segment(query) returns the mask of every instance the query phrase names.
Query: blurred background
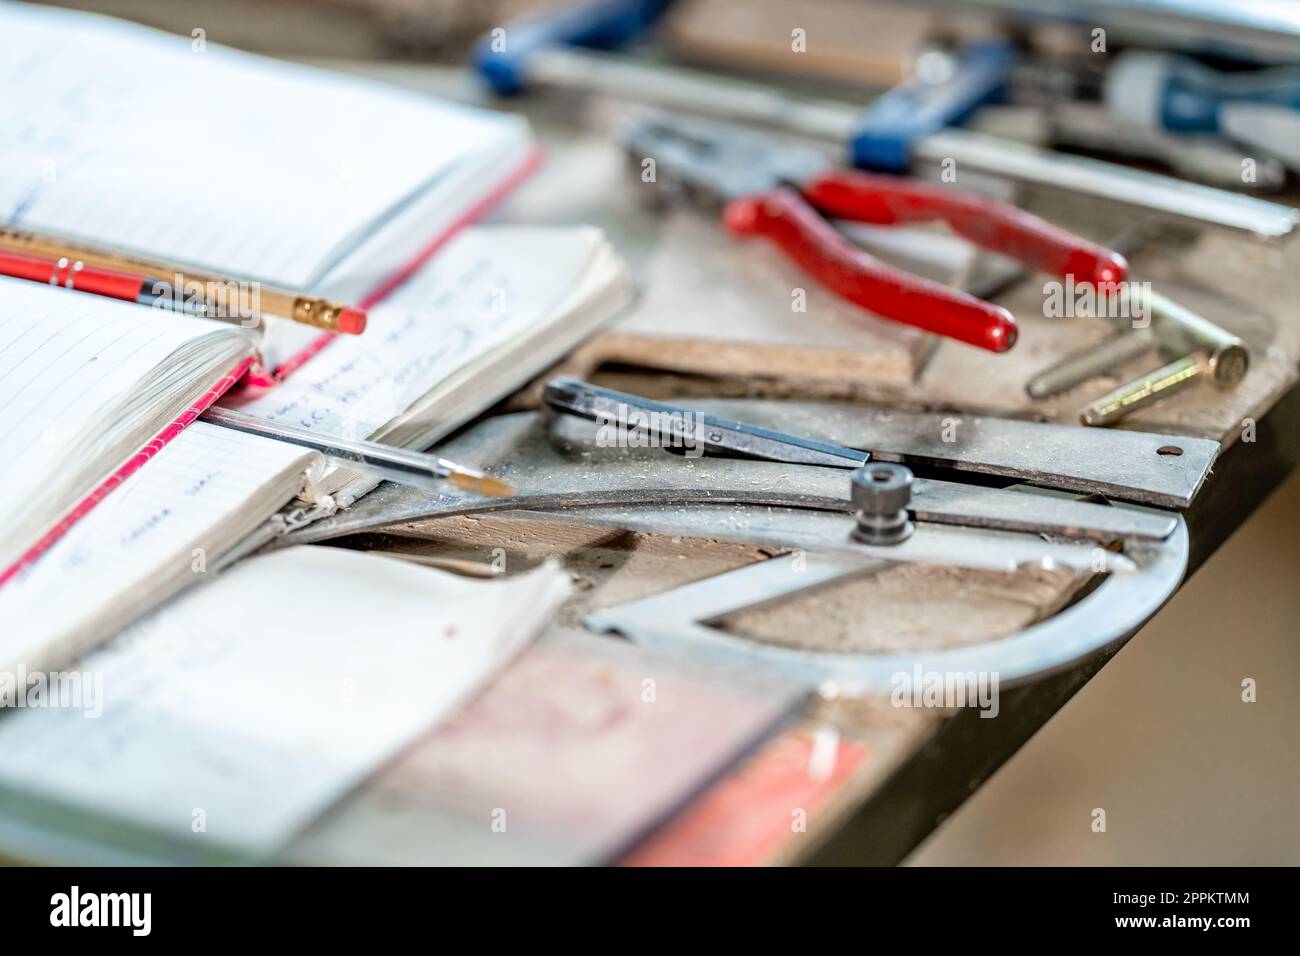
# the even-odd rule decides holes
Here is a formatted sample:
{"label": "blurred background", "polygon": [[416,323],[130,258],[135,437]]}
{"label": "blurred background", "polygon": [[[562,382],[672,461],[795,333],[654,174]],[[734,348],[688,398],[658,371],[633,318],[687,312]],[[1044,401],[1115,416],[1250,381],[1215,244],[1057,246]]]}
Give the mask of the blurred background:
{"label": "blurred background", "polygon": [[[1295,535],[1300,526],[1300,476],[1292,475],[1176,595],[1173,600],[1012,758],[908,859],[911,865],[1294,865],[1300,861],[1300,649],[1300,554]],[[1092,832],[1092,811],[1106,809],[1107,832]],[[1242,701],[1242,680],[1256,680],[1257,701]]]}

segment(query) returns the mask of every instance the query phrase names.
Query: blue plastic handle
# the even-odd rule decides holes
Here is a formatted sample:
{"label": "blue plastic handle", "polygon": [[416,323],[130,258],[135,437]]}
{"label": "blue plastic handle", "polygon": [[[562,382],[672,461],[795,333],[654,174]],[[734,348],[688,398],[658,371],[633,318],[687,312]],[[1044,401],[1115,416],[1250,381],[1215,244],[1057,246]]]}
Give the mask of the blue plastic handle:
{"label": "blue plastic handle", "polygon": [[918,77],[910,79],[877,98],[865,112],[850,141],[850,162],[856,167],[894,173],[905,173],[911,165],[913,146],[917,140],[947,127],[961,124],[980,107],[1003,99],[1018,54],[1012,44],[999,41],[971,43],[962,50],[953,76],[942,82],[928,82]]}
{"label": "blue plastic handle", "polygon": [[474,55],[474,66],[499,96],[515,95],[526,89],[528,67],[533,57],[541,51],[567,46],[607,49],[619,47],[636,39],[664,12],[670,0],[598,0],[550,15],[521,18],[493,31],[479,42]]}
{"label": "blue plastic handle", "polygon": [[1300,69],[1292,66],[1276,67],[1256,71],[1224,73],[1209,68],[1187,58],[1172,59],[1159,96],[1160,122],[1167,129],[1179,132],[1220,133],[1219,106],[1229,102],[1251,102],[1300,109]]}

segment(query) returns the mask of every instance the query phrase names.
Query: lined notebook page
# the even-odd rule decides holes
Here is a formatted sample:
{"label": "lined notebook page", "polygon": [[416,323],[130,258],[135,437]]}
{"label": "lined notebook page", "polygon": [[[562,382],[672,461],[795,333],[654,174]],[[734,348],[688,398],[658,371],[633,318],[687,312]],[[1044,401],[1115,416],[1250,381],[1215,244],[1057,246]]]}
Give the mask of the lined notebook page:
{"label": "lined notebook page", "polygon": [[161,361],[184,344],[222,328],[211,322],[174,315],[112,300],[0,277],[0,441],[6,448],[29,449],[53,442],[59,432],[70,433],[99,414],[105,402],[123,395]]}
{"label": "lined notebook page", "polygon": [[490,142],[518,132],[520,121],[437,101],[371,82],[262,58],[104,18],[67,11],[0,3],[0,88],[22,93],[0,97],[0,219],[74,235],[179,262],[302,288],[374,225]]}
{"label": "lined notebook page", "polygon": [[60,538],[38,561],[0,590],[0,671],[22,662],[32,670],[62,642],[88,635],[106,636],[126,621],[109,624],[111,604],[148,606],[165,596],[169,581],[182,585],[205,573],[220,555],[192,550],[205,544],[213,548],[214,530],[229,534],[254,526],[295,495],[309,469],[323,469],[321,455],[295,446],[239,433],[200,421],[191,425]]}
{"label": "lined notebook page", "polygon": [[[371,309],[366,333],[359,337],[338,337],[273,390],[240,408],[277,422],[348,438],[365,438],[402,412],[442,380],[475,359],[542,323],[578,284],[602,241],[600,231],[490,226],[465,230],[381,304]],[[274,330],[282,348],[301,345],[303,332],[280,325]]]}
{"label": "lined notebook page", "polygon": [[23,544],[36,524],[42,530],[89,487],[77,488],[76,471],[94,468],[86,481],[97,481],[136,448],[125,451],[118,460],[104,462],[105,451],[116,447],[132,428],[140,428],[177,401],[180,394],[212,384],[194,381],[203,368],[215,363],[224,371],[253,349],[254,333],[236,326],[191,318],[19,280],[0,278],[0,446],[7,450],[6,466],[0,470],[0,527],[4,528],[0,553],[9,553]]}
{"label": "lined notebook page", "polygon": [[[146,617],[79,665],[83,671],[102,675],[104,702],[98,720],[72,709],[18,711],[0,715],[0,780],[6,788],[152,827],[178,838],[267,855],[419,734],[449,714],[538,633],[567,590],[567,576],[555,565],[500,582],[474,581],[406,563],[341,549],[292,548],[248,560]],[[202,810],[205,832],[194,832],[195,810]]]}

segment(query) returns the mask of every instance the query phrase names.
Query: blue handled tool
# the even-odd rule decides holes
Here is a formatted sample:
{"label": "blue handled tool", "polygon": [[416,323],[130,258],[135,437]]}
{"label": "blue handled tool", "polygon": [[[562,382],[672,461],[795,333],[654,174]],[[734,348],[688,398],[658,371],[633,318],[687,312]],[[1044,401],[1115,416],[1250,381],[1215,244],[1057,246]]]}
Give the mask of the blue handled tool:
{"label": "blue handled tool", "polygon": [[474,56],[474,66],[499,95],[515,95],[523,91],[531,79],[531,71],[537,59],[567,48],[614,49],[636,40],[658,19],[668,6],[670,0],[594,0],[588,3],[550,14],[524,17],[496,30],[480,41]]}
{"label": "blue handled tool", "polygon": [[846,104],[823,104],[794,101],[766,88],[730,81],[683,69],[650,68],[600,57],[592,51],[617,49],[641,38],[667,10],[670,0],[595,0],[553,14],[525,17],[499,28],[481,40],[474,55],[474,67],[498,95],[519,95],[535,82],[575,85],[732,119],[748,119],[849,142],[849,159],[859,167],[897,173],[911,166],[916,142],[927,135],[961,123],[982,106],[1002,99],[1018,55],[1010,43],[989,40],[970,44],[949,62],[940,78],[921,74],[876,99],[865,112]]}
{"label": "blue handled tool", "polygon": [[957,128],[978,107],[1002,98],[1015,66],[1015,49],[1006,43],[980,43],[961,50],[940,79],[923,74],[888,93],[866,108],[850,103],[790,96],[773,88],[677,67],[649,66],[605,52],[640,38],[666,10],[669,0],[596,0],[548,16],[519,19],[495,30],[478,45],[475,67],[494,90],[510,96],[538,84],[590,91],[682,112],[762,125],[844,146],[852,165],[898,174],[920,163],[954,161],[963,169],[1125,204],[1168,219],[1239,230],[1274,239],[1289,235],[1300,221],[1300,213],[1288,207],[1095,160],[1058,154]]}
{"label": "blue handled tool", "polygon": [[1162,128],[1179,133],[1224,133],[1224,111],[1234,104],[1259,104],[1300,110],[1300,68],[1285,66],[1235,72],[1217,71],[1188,57],[1149,51],[1129,51],[1119,55],[1106,74],[1105,97],[1110,111],[1148,128]]}
{"label": "blue handled tool", "polygon": [[964,123],[978,108],[1004,100],[1017,58],[1017,52],[1009,42],[983,41],[968,44],[954,60],[948,75],[931,79],[921,72],[874,100],[861,117],[850,138],[851,163],[859,167],[896,173],[906,171],[912,164],[916,144],[926,136]]}

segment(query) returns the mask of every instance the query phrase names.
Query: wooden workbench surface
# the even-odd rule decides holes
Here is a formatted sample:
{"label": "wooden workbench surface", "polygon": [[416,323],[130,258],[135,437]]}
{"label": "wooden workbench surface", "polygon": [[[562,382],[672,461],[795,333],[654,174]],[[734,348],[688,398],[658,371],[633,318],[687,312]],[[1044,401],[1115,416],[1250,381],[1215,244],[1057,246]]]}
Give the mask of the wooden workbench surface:
{"label": "wooden workbench surface", "polygon": [[[1295,382],[1300,328],[1293,306],[1300,286],[1296,244],[1283,250],[1216,233],[1158,232],[1131,252],[1132,275],[1207,315],[1248,341],[1253,367],[1240,389],[1225,394],[1203,385],[1134,417],[1124,426],[1247,443],[1225,455],[1197,505],[1190,510],[1194,569],[1297,461],[1295,396],[1265,422],[1263,418]],[[829,726],[866,754],[800,837],[771,852],[769,861],[897,862],[1047,719],[1118,649],[1112,646],[1065,672],[1004,693],[1001,719],[981,722],[972,714],[895,708],[885,698],[816,699],[803,718],[808,734]],[[1024,331],[1016,350],[997,357],[949,343],[915,351],[916,373],[900,381],[897,364],[884,367],[879,381],[838,382],[827,376],[704,375],[604,363],[627,356],[593,341],[560,369],[653,397],[752,396],[847,399],[905,407],[1070,422],[1085,403],[1159,363],[1146,358],[1046,403],[1027,400],[1023,384],[1036,371],[1112,332],[1101,318],[1045,318],[1042,276],[1016,284],[999,301],[1013,310]],[[1084,583],[1066,572],[998,573],[899,565],[779,605],[734,615],[725,626],[757,641],[838,651],[915,651],[997,639],[1054,612]],[[620,533],[500,516],[420,522],[345,543],[484,565],[494,548],[507,547],[512,567],[525,567],[546,557],[559,557],[580,587],[546,639],[578,629],[583,614],[768,558],[770,551],[715,541]],[[664,257],[700,258],[700,248],[664,249],[660,236],[706,236],[696,224],[684,229],[680,217],[698,215],[647,207],[607,131],[613,115],[603,106],[586,112],[570,103],[544,102],[526,108],[547,147],[548,165],[497,214],[501,220],[529,222],[592,222],[606,229],[638,275],[664,275]],[[1021,203],[1059,224],[1101,241],[1142,226],[1132,213],[1076,201],[1058,191],[1020,194]],[[338,848],[366,838],[380,809],[363,802],[361,808],[326,820],[310,837],[312,845]],[[416,67],[361,67],[363,72],[446,95],[476,96],[454,72]],[[510,411],[535,405],[535,386],[501,407]],[[735,242],[717,231],[718,256],[736,256]]]}

